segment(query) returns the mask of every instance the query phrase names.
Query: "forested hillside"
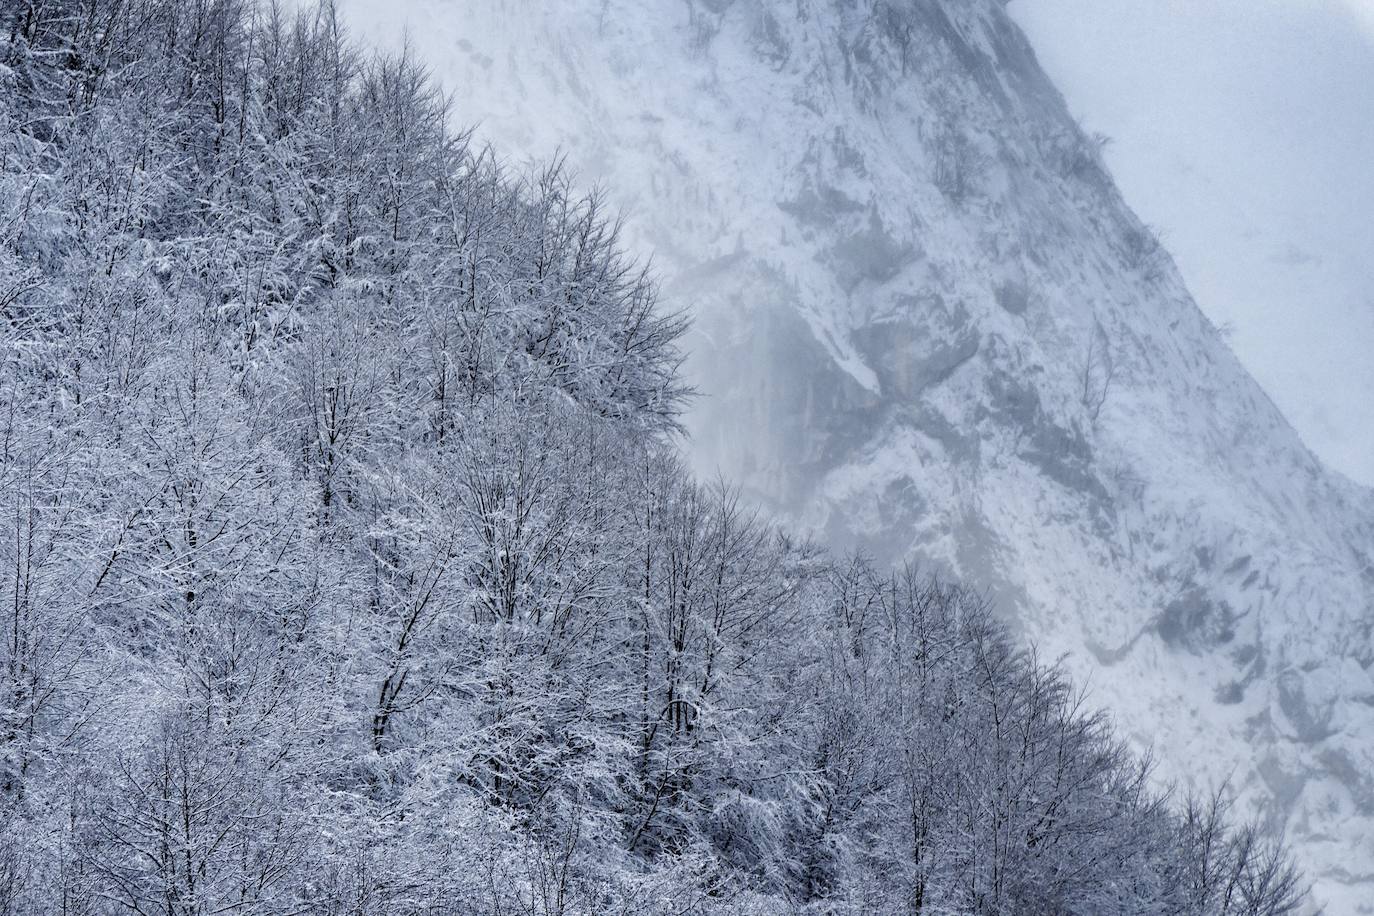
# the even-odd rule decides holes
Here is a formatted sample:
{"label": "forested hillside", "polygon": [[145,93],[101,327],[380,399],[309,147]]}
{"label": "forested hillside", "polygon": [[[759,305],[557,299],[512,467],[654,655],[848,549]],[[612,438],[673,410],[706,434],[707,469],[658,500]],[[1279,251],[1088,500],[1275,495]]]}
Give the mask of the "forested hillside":
{"label": "forested hillside", "polygon": [[1157,750],[1159,782],[1204,788],[1230,778],[1240,809],[1286,831],[1319,904],[1333,913],[1374,915],[1374,492],[1323,467],[1196,303],[1166,249],[1118,190],[1099,138],[1084,132],[1002,0],[349,0],[339,11],[358,33],[398,49],[404,33],[453,93],[462,122],[515,161],[564,153],[625,217],[622,239],[632,252],[650,252],[665,301],[691,312],[685,375],[701,392],[684,415],[690,465],[709,478],[720,472],[788,526],[841,553],[860,549],[885,565],[908,562],[976,587],[1010,623],[1091,690],[1135,751]]}
{"label": "forested hillside", "polygon": [[1301,884],[1280,845],[1229,819],[1225,797],[1166,798],[1065,677],[1014,642],[972,593],[909,571],[893,574],[789,540],[718,485],[693,482],[674,455],[687,391],[677,373],[685,319],[657,306],[652,279],[623,249],[598,197],[578,194],[562,167],[517,174],[450,126],[461,121],[415,61],[355,50],[327,8],[296,15],[230,0],[6,0],[0,8],[0,546],[0,913],[280,914],[867,913],[1277,914],[1297,911]]}

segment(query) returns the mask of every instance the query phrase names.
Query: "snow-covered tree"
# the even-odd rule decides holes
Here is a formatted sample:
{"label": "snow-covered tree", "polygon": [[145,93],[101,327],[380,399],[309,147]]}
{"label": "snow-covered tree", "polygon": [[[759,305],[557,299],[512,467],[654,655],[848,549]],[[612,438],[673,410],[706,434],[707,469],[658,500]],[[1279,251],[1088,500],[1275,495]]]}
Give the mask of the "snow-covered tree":
{"label": "snow-covered tree", "polygon": [[744,505],[728,485],[696,482],[673,452],[687,390],[678,373],[684,318],[659,306],[652,278],[625,253],[602,196],[580,194],[562,164],[514,175],[450,124],[449,104],[410,56],[370,57],[349,44],[328,5],[300,10],[226,0],[44,0],[0,8],[0,913],[769,913],[1288,913],[1301,896],[1283,848],[1229,822],[1221,801],[1174,810],[1060,672],[1019,647],[970,592],[907,572],[895,576],[792,540]]}

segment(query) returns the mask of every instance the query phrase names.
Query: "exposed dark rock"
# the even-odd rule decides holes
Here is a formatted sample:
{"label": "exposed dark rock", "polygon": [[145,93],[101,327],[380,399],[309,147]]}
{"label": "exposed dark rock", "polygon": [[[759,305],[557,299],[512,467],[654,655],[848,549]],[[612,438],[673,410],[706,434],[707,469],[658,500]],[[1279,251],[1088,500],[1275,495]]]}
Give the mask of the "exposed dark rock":
{"label": "exposed dark rock", "polygon": [[1308,744],[1315,744],[1335,734],[1331,724],[1334,712],[1334,703],[1318,703],[1309,697],[1302,674],[1291,669],[1281,673],[1278,678],[1278,700],[1280,708],[1295,730],[1297,741]]}
{"label": "exposed dark rock", "polygon": [[1156,628],[1161,638],[1169,645],[1198,651],[1231,642],[1235,637],[1234,623],[1236,618],[1233,610],[1225,600],[1216,598],[1207,590],[1196,584],[1190,584],[1164,608],[1157,621]]}

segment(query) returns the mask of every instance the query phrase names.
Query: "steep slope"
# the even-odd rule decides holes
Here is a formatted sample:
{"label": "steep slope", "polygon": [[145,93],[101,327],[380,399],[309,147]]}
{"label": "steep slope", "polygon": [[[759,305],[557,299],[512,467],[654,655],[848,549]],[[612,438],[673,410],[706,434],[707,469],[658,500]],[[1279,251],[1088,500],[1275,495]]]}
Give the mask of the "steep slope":
{"label": "steep slope", "polygon": [[[1064,653],[1129,736],[1158,750],[1164,777],[1216,781],[1230,774],[1249,800],[1285,823],[1335,912],[1367,912],[1374,895],[1374,565],[1374,496],[1321,467],[1195,306],[1166,254],[1120,199],[1091,141],[1081,133],[997,0],[884,2],[679,0],[538,3],[533,0],[408,0],[411,40],[454,94],[459,121],[480,121],[482,135],[537,157],[561,148],[586,177],[605,177],[629,213],[629,236],[654,255],[671,297],[698,317],[694,373],[706,395],[693,418],[697,463],[744,481],[753,493],[843,545],[891,560],[910,558],[981,584],[1048,654]],[[396,5],[361,5],[347,12],[362,33],[397,32]]]}

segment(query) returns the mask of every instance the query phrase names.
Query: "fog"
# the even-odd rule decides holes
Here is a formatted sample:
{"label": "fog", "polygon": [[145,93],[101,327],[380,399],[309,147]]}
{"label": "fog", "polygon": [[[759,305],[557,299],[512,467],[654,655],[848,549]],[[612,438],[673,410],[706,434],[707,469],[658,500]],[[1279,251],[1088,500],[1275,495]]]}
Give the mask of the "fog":
{"label": "fog", "polygon": [[1009,8],[1030,36],[1045,67],[1088,128],[1109,134],[1108,161],[1126,198],[1163,236],[1203,310],[1229,333],[1232,347],[1322,459],[1353,478],[1374,485],[1374,261],[1374,168],[1374,3],[1364,0],[1015,0]]}
{"label": "fog", "polygon": [[1329,460],[1366,478],[1369,372],[1370,37],[1360,7],[1018,0],[1077,110],[1121,141],[1110,151],[1129,197],[1175,247],[1211,321],[1133,212],[1000,0],[376,0],[185,4],[180,0],[52,0],[0,13],[0,396],[5,416],[0,462],[0,912],[331,913],[766,916],[787,913],[1374,914],[1374,660],[1374,492],[1324,468],[1217,333],[1217,324]]}

